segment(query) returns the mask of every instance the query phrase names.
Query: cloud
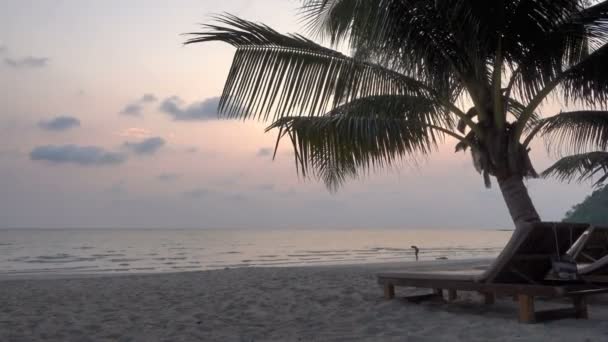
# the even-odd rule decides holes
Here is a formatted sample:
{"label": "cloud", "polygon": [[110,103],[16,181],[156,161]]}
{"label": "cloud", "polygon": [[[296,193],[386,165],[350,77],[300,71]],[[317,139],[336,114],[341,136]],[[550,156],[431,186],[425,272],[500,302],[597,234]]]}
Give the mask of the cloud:
{"label": "cloud", "polygon": [[271,148],[260,148],[257,153],[256,155],[259,157],[264,157],[271,156],[273,153],[273,149]]}
{"label": "cloud", "polygon": [[49,58],[43,57],[37,57],[27,56],[29,57],[24,57],[20,59],[5,58],[4,60],[5,64],[11,67],[16,68],[39,68],[46,67],[49,62]]}
{"label": "cloud", "polygon": [[0,54],[3,54],[7,52],[8,51],[8,47],[6,45],[2,44],[0,44]]}
{"label": "cloud", "polygon": [[150,155],[156,153],[160,148],[166,144],[166,142],[163,138],[159,137],[153,137],[142,140],[143,141],[135,143],[131,142],[125,142],[123,145],[134,153],[140,155]]}
{"label": "cloud", "polygon": [[203,198],[211,194],[211,190],[204,188],[197,188],[183,193],[184,196],[188,198],[194,199],[198,199]]}
{"label": "cloud", "polygon": [[141,115],[143,108],[141,105],[137,104],[127,104],[120,112],[120,114],[128,116],[137,116]]}
{"label": "cloud", "polygon": [[124,137],[133,138],[144,138],[149,137],[151,133],[149,130],[142,128],[132,127],[134,128],[129,128],[120,133],[120,136]]}
{"label": "cloud", "polygon": [[186,105],[183,100],[176,96],[174,96],[164,100],[160,105],[159,110],[167,114],[177,121],[205,121],[218,119],[217,109],[219,102],[219,97],[212,97],[200,102],[196,102],[189,105]]}
{"label": "cloud", "polygon": [[122,163],[126,160],[126,157],[120,153],[107,151],[101,147],[93,146],[63,145],[48,145],[44,146],[39,146],[33,149],[30,153],[30,159],[36,161],[45,161],[58,164],[65,163],[69,163],[81,165],[114,165]]}
{"label": "cloud", "polygon": [[151,103],[157,101],[157,97],[153,94],[149,93],[145,93],[139,100],[131,102],[124,107],[119,113],[120,114],[128,116],[139,116],[142,114],[145,104]]}
{"label": "cloud", "polygon": [[75,128],[80,126],[80,120],[74,117],[68,116],[60,116],[47,120],[39,121],[38,126],[41,128],[48,131],[65,131],[70,129]]}
{"label": "cloud", "polygon": [[145,93],[139,101],[141,103],[149,103],[157,101],[157,97],[153,94],[149,93]]}
{"label": "cloud", "polygon": [[165,182],[169,182],[177,180],[180,176],[178,174],[172,173],[163,173],[159,175],[158,174],[157,179],[160,181]]}

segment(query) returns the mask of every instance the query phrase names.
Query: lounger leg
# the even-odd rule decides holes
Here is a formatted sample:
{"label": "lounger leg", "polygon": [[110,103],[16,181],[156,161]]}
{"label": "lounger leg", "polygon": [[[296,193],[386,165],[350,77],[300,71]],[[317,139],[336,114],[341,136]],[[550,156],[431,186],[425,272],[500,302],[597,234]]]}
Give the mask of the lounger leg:
{"label": "lounger leg", "polygon": [[448,289],[448,299],[449,301],[453,301],[457,299],[457,290],[453,289]]}
{"label": "lounger leg", "polygon": [[583,296],[576,296],[572,298],[575,310],[575,317],[578,319],[587,319],[588,317],[587,302],[585,297]]}
{"label": "lounger leg", "polygon": [[519,323],[531,323],[535,322],[534,297],[529,295],[519,294],[518,298],[519,302]]}
{"label": "lounger leg", "polygon": [[384,284],[384,298],[389,300],[394,298],[395,296],[395,289],[394,285],[390,284]]}
{"label": "lounger leg", "polygon": [[433,293],[437,296],[439,297],[443,297],[443,289],[439,288],[435,288],[437,289],[433,289]]}
{"label": "lounger leg", "polygon": [[495,303],[495,294],[493,293],[484,293],[484,303],[487,305],[491,305]]}

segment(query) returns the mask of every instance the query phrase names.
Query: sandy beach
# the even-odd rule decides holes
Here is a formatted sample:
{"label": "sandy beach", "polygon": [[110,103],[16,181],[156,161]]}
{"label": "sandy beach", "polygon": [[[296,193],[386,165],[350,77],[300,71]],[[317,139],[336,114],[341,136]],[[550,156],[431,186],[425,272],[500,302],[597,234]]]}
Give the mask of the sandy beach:
{"label": "sandy beach", "polygon": [[[477,294],[463,294],[457,302],[448,304],[438,301],[421,304],[412,304],[401,300],[385,301],[373,275],[377,272],[405,267],[428,270],[450,268],[455,269],[484,266],[488,260],[440,261],[413,263],[284,268],[249,268],[169,274],[66,278],[0,279],[0,341],[550,341],[606,341],[608,337],[608,300],[601,297],[590,298],[590,320],[562,320],[544,324],[526,325],[517,324],[515,306],[510,298],[499,298],[494,306],[484,306]],[[416,290],[398,289],[397,296],[411,293]]]}

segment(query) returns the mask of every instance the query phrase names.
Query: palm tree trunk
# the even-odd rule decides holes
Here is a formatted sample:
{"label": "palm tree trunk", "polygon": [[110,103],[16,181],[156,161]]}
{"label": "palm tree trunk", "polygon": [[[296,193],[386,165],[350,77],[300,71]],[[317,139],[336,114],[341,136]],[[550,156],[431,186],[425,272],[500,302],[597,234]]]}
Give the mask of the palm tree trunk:
{"label": "palm tree trunk", "polygon": [[540,221],[540,217],[536,210],[521,176],[511,176],[498,179],[499,186],[514,224],[518,228],[528,223]]}

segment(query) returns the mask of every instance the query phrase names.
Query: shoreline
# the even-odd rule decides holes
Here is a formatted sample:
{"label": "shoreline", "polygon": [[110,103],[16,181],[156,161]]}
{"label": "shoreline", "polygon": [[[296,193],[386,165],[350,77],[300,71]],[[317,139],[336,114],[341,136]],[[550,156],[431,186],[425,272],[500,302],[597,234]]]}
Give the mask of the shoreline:
{"label": "shoreline", "polygon": [[[477,293],[463,293],[455,303],[433,302],[414,304],[399,300],[385,301],[375,277],[376,272],[405,268],[423,270],[458,269],[486,266],[488,259],[470,259],[330,266],[246,268],[174,273],[43,279],[14,279],[0,282],[0,340],[7,341],[297,341],[550,341],[555,342],[602,341],[608,334],[608,300],[598,296],[590,299],[590,320],[569,319],[545,324],[523,325],[517,323],[515,305],[511,298],[498,298],[495,305],[485,306]],[[399,288],[396,296],[418,293],[422,290]],[[538,302],[540,308],[560,305],[560,301]]]}
{"label": "shoreline", "polygon": [[227,270],[262,269],[318,269],[322,270],[327,268],[336,269],[369,268],[387,270],[398,268],[406,268],[414,270],[423,270],[427,269],[432,270],[438,267],[445,269],[459,269],[469,266],[476,267],[490,262],[495,258],[483,257],[477,258],[453,259],[389,262],[352,263],[338,264],[326,264],[306,265],[284,266],[261,266],[239,267],[231,267],[202,270],[164,272],[118,273],[120,272],[95,273],[64,273],[51,271],[43,273],[0,273],[0,283],[7,281],[40,280],[67,279],[84,279],[114,277],[148,276],[163,275],[191,274],[213,272],[219,272]]}

